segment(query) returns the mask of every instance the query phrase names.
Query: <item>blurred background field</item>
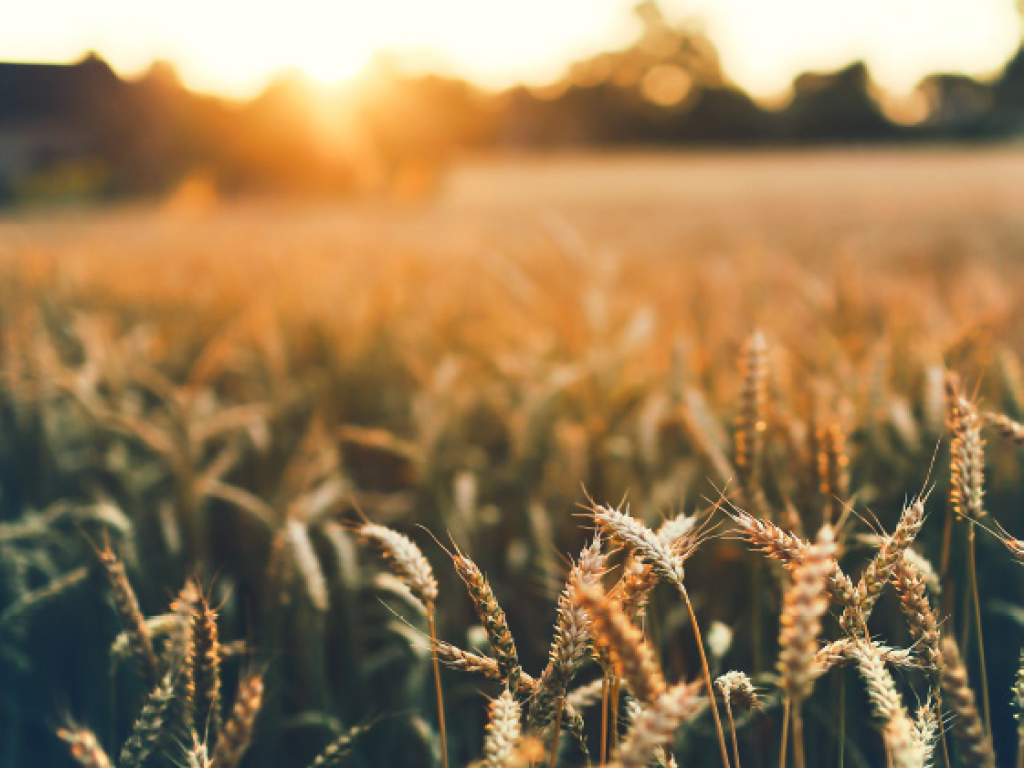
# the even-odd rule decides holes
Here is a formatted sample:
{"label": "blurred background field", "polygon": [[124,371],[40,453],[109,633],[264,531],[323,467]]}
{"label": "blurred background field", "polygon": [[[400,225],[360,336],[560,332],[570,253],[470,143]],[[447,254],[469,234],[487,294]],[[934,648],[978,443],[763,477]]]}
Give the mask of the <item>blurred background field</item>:
{"label": "blurred background field", "polygon": [[[507,612],[526,670],[542,667],[566,560],[585,542],[584,491],[603,504],[627,499],[640,520],[703,509],[735,478],[732,436],[745,380],[737,363],[744,340],[759,329],[768,343],[765,503],[813,531],[833,499],[818,486],[818,438],[830,424],[845,435],[849,477],[842,497],[890,529],[906,498],[934,483],[923,551],[939,559],[948,475],[942,382],[946,368],[956,370],[985,409],[1022,417],[1023,155],[1014,147],[910,151],[887,150],[480,158],[452,168],[440,193],[425,202],[200,199],[6,214],[0,222],[0,489],[5,765],[72,764],[52,733],[64,713],[92,727],[113,750],[133,720],[141,684],[127,663],[113,679],[108,649],[119,629],[99,575],[57,593],[26,614],[17,601],[96,563],[88,542],[108,535],[122,554],[146,615],[160,614],[190,573],[212,586],[225,640],[245,639],[268,666],[268,699],[248,765],[306,765],[334,732],[381,716],[350,758],[353,765],[427,765],[438,757],[423,614],[348,529],[359,513],[408,533],[422,546],[440,578],[439,637],[467,648],[481,642],[462,586],[424,530],[454,538],[484,569]],[[714,663],[720,668],[773,669],[777,594],[766,588],[763,626],[755,629],[748,586],[753,560],[736,541],[718,540],[703,545],[686,569],[700,621],[731,627],[735,639]],[[1000,542],[982,535],[980,574],[997,747],[1010,760],[1015,743],[1010,694],[1021,642],[1020,571]],[[462,765],[478,755],[490,682],[444,673],[452,759]],[[1021,479],[1015,447],[989,434],[986,509],[1019,536]],[[656,592],[652,634],[671,678],[695,675],[692,640],[678,602]],[[855,677],[849,673],[848,765],[876,765],[882,754]],[[816,765],[836,754],[836,724],[822,715],[808,721],[808,749]],[[743,750],[770,758],[779,709],[741,731]],[[700,720],[678,747],[689,765],[713,765],[709,725]],[[893,602],[883,602],[871,626],[890,644],[909,643]],[[300,536],[312,547],[284,571],[273,555]],[[821,684],[815,696],[834,705],[837,688]],[[949,626],[959,632],[969,614],[958,608]],[[171,739],[164,760],[181,760]],[[229,677],[245,664],[226,661]]]}

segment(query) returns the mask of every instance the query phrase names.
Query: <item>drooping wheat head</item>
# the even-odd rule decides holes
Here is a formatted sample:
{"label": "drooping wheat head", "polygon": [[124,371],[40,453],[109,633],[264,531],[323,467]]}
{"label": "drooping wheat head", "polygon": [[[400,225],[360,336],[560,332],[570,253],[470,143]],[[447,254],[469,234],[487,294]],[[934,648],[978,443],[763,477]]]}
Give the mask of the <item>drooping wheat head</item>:
{"label": "drooping wheat head", "polygon": [[163,739],[173,733],[174,724],[169,722],[175,690],[176,673],[170,671],[160,683],[148,696],[128,738],[122,747],[118,762],[119,768],[141,768]]}
{"label": "drooping wheat head", "polygon": [[531,701],[527,719],[529,732],[533,733],[547,726],[554,718],[559,702],[563,699],[570,683],[585,659],[591,636],[591,620],[580,599],[580,587],[598,587],[606,568],[607,557],[602,551],[602,542],[599,536],[581,552],[579,559],[571,569],[568,582],[559,597],[554,638],[551,645],[548,662],[538,681],[537,689]]}
{"label": "drooping wheat head", "polygon": [[952,373],[946,378],[947,408],[947,427],[950,434],[950,488],[949,495],[950,507],[958,516],[978,520],[983,516],[984,472],[984,441],[981,435],[981,423],[975,405],[960,393],[958,378]]}

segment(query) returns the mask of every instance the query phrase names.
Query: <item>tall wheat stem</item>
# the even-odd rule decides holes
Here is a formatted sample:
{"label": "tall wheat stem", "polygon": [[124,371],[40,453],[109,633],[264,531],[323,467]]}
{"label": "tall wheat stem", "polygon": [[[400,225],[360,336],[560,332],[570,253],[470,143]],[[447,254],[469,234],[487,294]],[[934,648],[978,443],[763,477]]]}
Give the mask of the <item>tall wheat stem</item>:
{"label": "tall wheat stem", "polygon": [[686,607],[693,630],[701,662],[704,681],[709,698],[709,704],[715,723],[723,766],[730,768],[730,763],[723,728],[715,700],[714,691],[710,670],[696,617],[690,600],[687,591],[679,582],[678,587]]}
{"label": "tall wheat stem", "polygon": [[733,759],[735,768],[741,768],[736,730],[730,701],[727,696],[724,701],[729,723],[733,754]]}
{"label": "tall wheat stem", "polygon": [[845,756],[846,718],[846,701],[845,682],[846,676],[844,672],[840,670],[839,677],[839,711],[838,715],[839,721],[839,751],[837,764],[837,768],[844,768]]}
{"label": "tall wheat stem", "polygon": [[968,543],[970,576],[973,599],[973,605],[976,627],[981,678],[982,700],[986,733],[991,737],[991,716],[989,698],[989,689],[981,620],[980,603],[978,588],[975,549],[975,527],[970,525]]}
{"label": "tall wheat stem", "polygon": [[564,708],[564,696],[559,698],[557,707],[552,739],[551,742],[549,768],[555,768],[557,763],[559,746],[559,740]]}
{"label": "tall wheat stem", "polygon": [[442,760],[443,768],[448,768],[448,753],[444,705],[437,651],[437,641],[434,610],[432,608],[428,613],[428,620],[432,651],[432,658],[438,714],[438,723],[441,741]]}
{"label": "tall wheat stem", "polygon": [[792,708],[791,713],[793,736],[793,748],[794,764],[795,768],[805,768],[804,746],[803,739],[803,724],[801,712],[801,707],[797,706]]}
{"label": "tall wheat stem", "polygon": [[601,737],[599,755],[600,753],[600,764],[604,765],[607,761],[608,729],[609,703],[609,678],[606,671],[602,680],[602,697],[601,720]]}
{"label": "tall wheat stem", "polygon": [[787,748],[788,732],[790,719],[791,699],[787,697],[784,705],[780,752],[779,761],[779,768],[786,768]]}
{"label": "tall wheat stem", "polygon": [[611,736],[611,743],[613,750],[618,748],[619,741],[619,736],[618,721],[621,685],[620,678],[615,677],[612,679],[610,700],[611,710],[610,722]]}

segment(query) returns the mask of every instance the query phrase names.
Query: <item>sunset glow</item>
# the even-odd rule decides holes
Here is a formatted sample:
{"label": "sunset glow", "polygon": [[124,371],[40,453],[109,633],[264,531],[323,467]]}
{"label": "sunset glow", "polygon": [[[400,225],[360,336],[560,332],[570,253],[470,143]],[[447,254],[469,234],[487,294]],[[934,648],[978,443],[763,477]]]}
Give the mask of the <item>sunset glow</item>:
{"label": "sunset glow", "polygon": [[[517,82],[540,84],[554,79],[568,62],[606,48],[625,45],[637,31],[630,0],[521,0],[515,4],[472,0],[379,0],[371,4],[343,0],[297,0],[291,3],[186,0],[165,5],[108,0],[85,4],[58,0],[38,0],[24,6],[0,28],[0,60],[71,61],[94,49],[128,75],[144,70],[153,59],[169,59],[179,68],[186,83],[200,90],[239,96],[255,94],[281,70],[300,69],[320,81],[333,82],[352,76],[378,51],[400,51],[415,67],[456,74],[495,89]],[[927,73],[942,70],[982,75],[996,71],[1020,42],[1020,23],[1012,0],[866,0],[856,3],[779,0],[770,4],[755,0],[665,0],[661,4],[672,19],[699,19],[718,47],[729,76],[756,95],[767,97],[785,90],[794,75],[804,70],[836,68],[856,59],[866,59],[875,78],[889,90],[907,92]]]}

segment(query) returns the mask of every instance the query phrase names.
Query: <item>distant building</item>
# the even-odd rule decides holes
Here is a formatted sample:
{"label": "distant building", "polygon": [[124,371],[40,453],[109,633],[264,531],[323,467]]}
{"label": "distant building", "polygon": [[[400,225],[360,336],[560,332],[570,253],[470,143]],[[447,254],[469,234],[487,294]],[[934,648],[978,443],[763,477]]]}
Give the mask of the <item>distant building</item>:
{"label": "distant building", "polygon": [[0,63],[0,199],[9,199],[26,187],[47,178],[51,184],[57,178],[82,180],[81,169],[93,164],[102,146],[105,123],[116,110],[117,103],[123,97],[124,85],[106,63],[93,55],[73,65]]}

